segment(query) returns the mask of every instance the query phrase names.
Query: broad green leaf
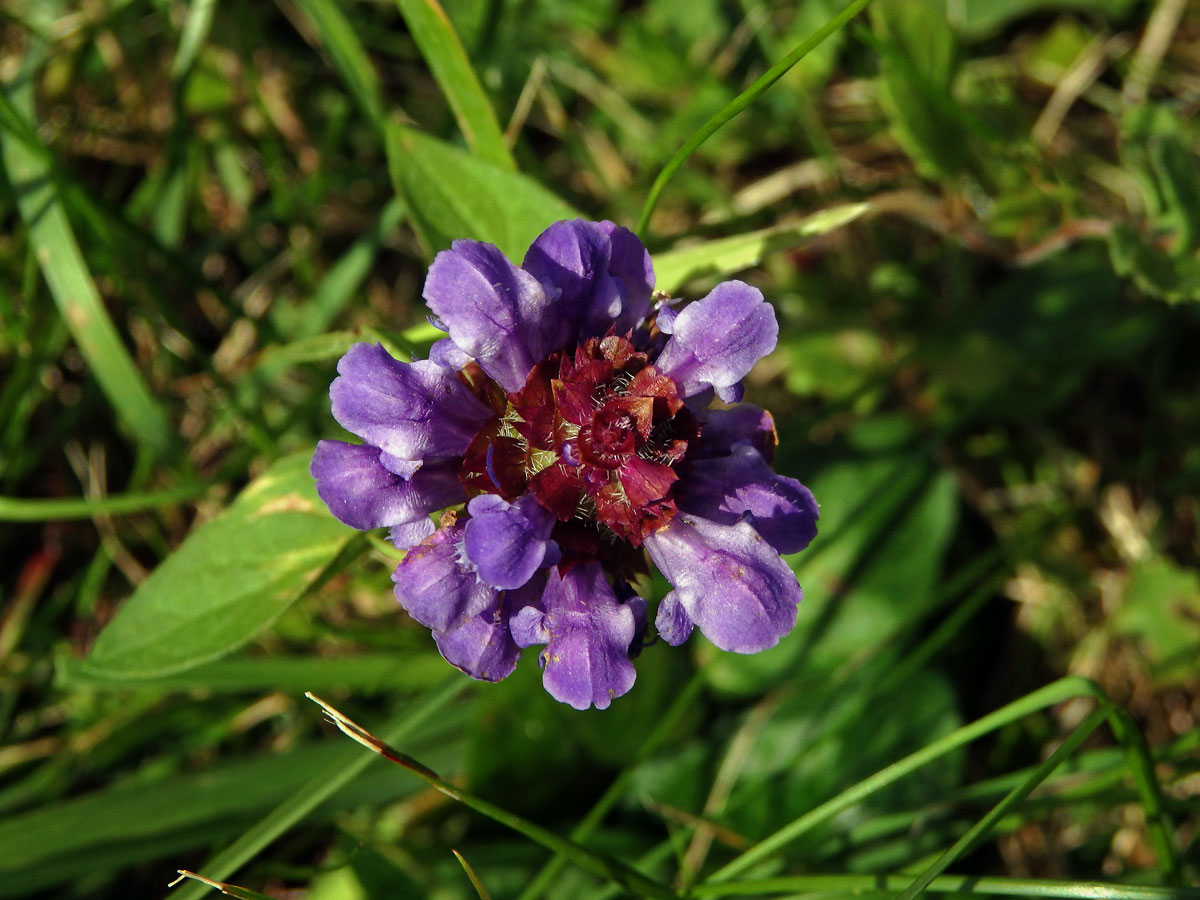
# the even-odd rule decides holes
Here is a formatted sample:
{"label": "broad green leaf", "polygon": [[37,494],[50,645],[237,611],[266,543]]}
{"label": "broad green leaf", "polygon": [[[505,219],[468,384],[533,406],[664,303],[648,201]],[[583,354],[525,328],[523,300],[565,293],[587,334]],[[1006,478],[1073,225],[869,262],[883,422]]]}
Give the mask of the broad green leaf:
{"label": "broad green leaf", "polygon": [[784,224],[761,230],[677,248],[655,254],[653,259],[657,290],[673,293],[694,278],[726,276],[756,265],[767,255],[790,249],[810,238],[830,232],[855,220],[870,208],[870,203],[852,203],[832,207],[813,214],[797,222]]}
{"label": "broad green leaf", "polygon": [[101,634],[81,667],[99,679],[144,679],[175,673],[218,658],[245,643],[282,613],[346,547],[354,532],[333,519],[317,496],[308,470],[309,453],[284,458],[249,485],[226,512],[200,527],[142,583]]}
{"label": "broad green leaf", "polygon": [[297,4],[309,18],[331,57],[334,65],[362,110],[377,128],[383,128],[385,119],[385,105],[378,76],[362,44],[336,0],[297,0]]}
{"label": "broad green leaf", "polygon": [[452,109],[462,134],[475,155],[502,168],[516,171],[517,167],[503,135],[490,102],[483,90],[457,33],[438,0],[397,0],[397,4],[420,51]]}
{"label": "broad green leaf", "polygon": [[511,259],[519,261],[534,238],[553,222],[579,216],[571,206],[530,178],[482,160],[462,150],[403,125],[390,122],[387,134],[388,163],[394,186],[407,205],[419,234],[431,253],[447,248],[454,239],[468,238],[494,243]]}
{"label": "broad green leaf", "polygon": [[26,55],[22,71],[15,80],[3,86],[6,112],[20,118],[11,124],[21,128],[20,134],[6,129],[0,132],[0,157],[39,265],[52,296],[78,348],[118,416],[134,437],[161,455],[167,454],[176,442],[165,411],[152,394],[133,361],[105,307],[64,210],[47,150],[29,143],[37,138],[30,130],[33,114],[33,79],[43,52],[35,49]]}
{"label": "broad green leaf", "polygon": [[1200,577],[1195,570],[1182,568],[1165,557],[1153,556],[1134,565],[1121,605],[1111,619],[1110,625],[1117,635],[1138,641],[1147,660],[1153,665],[1155,677],[1163,683],[1187,678],[1195,672],[1197,659],[1200,655]]}
{"label": "broad green leaf", "polygon": [[954,109],[951,91],[957,67],[957,49],[954,35],[944,15],[924,3],[901,0],[876,0],[871,9],[871,17],[881,54],[879,84],[880,100],[893,124],[897,139],[922,172],[929,177],[954,176],[965,166],[967,152],[965,133]]}

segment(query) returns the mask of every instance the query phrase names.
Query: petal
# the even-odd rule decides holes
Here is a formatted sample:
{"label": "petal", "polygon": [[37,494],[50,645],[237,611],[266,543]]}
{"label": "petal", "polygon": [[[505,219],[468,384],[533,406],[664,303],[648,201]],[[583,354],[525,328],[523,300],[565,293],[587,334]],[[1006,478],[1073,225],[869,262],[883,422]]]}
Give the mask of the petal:
{"label": "petal", "polygon": [[496,682],[508,676],[515,669],[520,653],[520,647],[513,639],[510,632],[513,621],[531,604],[536,603],[544,590],[545,577],[539,574],[520,590],[496,593],[494,604],[453,631],[432,633],[439,651],[448,662],[478,680]]}
{"label": "petal", "polygon": [[559,349],[586,337],[602,335],[611,327],[622,308],[621,284],[609,274],[611,245],[609,237],[598,223],[577,219],[554,223],[535,239],[523,260],[522,268],[534,276],[551,292],[559,292],[553,318],[558,328],[546,349]]}
{"label": "petal", "polygon": [[678,484],[674,495],[680,509],[718,524],[729,525],[745,520],[780,553],[794,553],[806,548],[817,533],[818,506],[811,492],[797,480],[773,472],[760,453],[748,444],[739,444],[729,456],[694,461]]}
{"label": "petal", "polygon": [[460,371],[473,360],[466,354],[449,338],[442,338],[432,344],[429,353],[429,359],[437,364],[455,371]]}
{"label": "petal", "polygon": [[513,642],[506,625],[496,613],[489,611],[472,618],[453,632],[433,632],[434,639],[440,653],[449,663],[477,680],[496,682],[505,678],[515,669],[521,649]]}
{"label": "petal", "polygon": [[423,297],[448,330],[452,341],[465,354],[476,360],[482,369],[508,392],[520,390],[533,365],[558,346],[549,346],[545,333],[551,301],[537,279],[515,266],[492,244],[457,239],[450,250],[439,253],[431,266],[424,286]]}
{"label": "petal", "polygon": [[730,409],[711,409],[701,412],[701,429],[700,440],[695,446],[694,457],[699,459],[728,456],[736,444],[745,442],[756,449],[769,461],[773,458],[778,438],[773,418],[769,412],[750,404],[740,404]]}
{"label": "petal", "polygon": [[416,541],[433,531],[428,516],[431,512],[462,501],[464,493],[452,466],[446,460],[435,460],[407,481],[381,465],[379,449],[368,444],[358,445],[340,441],[324,440],[318,443],[310,467],[310,472],[316,481],[316,491],[336,518],[348,525],[364,530],[385,526],[414,526],[406,531],[414,535],[413,528],[424,531]]}
{"label": "petal", "polygon": [[455,630],[485,610],[495,606],[498,594],[493,588],[479,582],[475,575],[458,561],[458,545],[462,539],[463,526],[449,526],[441,529],[411,549],[392,574],[395,596],[403,608],[417,621],[436,631],[446,632]]}
{"label": "petal", "polygon": [[605,579],[601,565],[593,562],[572,568],[564,577],[554,569],[550,570],[540,606],[545,615],[540,619],[527,610],[514,619],[514,638],[533,644],[544,634],[548,645],[541,655],[544,665],[543,684],[554,698],[579,710],[594,705],[599,709],[608,708],[612,698],[623,695],[632,687],[636,674],[628,653],[636,631],[635,612],[628,604],[619,603]]}
{"label": "petal", "polygon": [[608,269],[609,273],[621,281],[623,300],[622,309],[615,323],[616,333],[622,334],[636,327],[650,315],[655,275],[650,256],[643,244],[632,231],[608,221],[601,221],[598,226],[609,236],[611,251]]}
{"label": "petal", "polygon": [[539,567],[558,561],[558,546],[548,539],[558,517],[541,506],[533,496],[527,495],[509,504],[497,494],[483,494],[472,499],[468,505],[470,516],[464,530],[464,556],[474,568],[480,580],[498,589],[515,589],[525,584]]}
{"label": "petal", "polygon": [[652,560],[675,589],[671,595],[710,641],[721,649],[743,653],[754,653],[773,646],[792,629],[802,593],[793,573],[775,550],[748,524],[723,525],[682,513],[664,528],[647,536],[644,542]]}
{"label": "petal", "polygon": [[476,432],[491,413],[450,370],[430,361],[404,363],[394,359],[381,345],[355,344],[338,363],[339,377],[331,383],[330,394],[334,418],[344,427],[393,457],[405,460],[419,460],[432,456],[457,456],[463,453]]}
{"label": "petal", "polygon": [[684,308],[671,323],[672,335],[655,363],[657,369],[677,381],[681,397],[690,397],[713,387],[723,396],[744,377],[758,360],[772,351],[776,344],[778,327],[773,310],[757,289],[738,281],[730,281],[718,285],[704,298]]}
{"label": "petal", "polygon": [[666,643],[671,646],[678,646],[685,642],[692,633],[694,624],[684,608],[677,598],[673,590],[667,594],[660,603],[656,616],[655,623],[656,630]]}

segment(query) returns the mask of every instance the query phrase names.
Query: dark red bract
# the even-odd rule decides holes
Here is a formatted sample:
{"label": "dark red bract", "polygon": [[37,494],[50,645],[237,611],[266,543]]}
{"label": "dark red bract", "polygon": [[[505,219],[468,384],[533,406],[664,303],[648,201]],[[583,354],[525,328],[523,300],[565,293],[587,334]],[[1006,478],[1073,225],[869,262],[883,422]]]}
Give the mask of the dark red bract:
{"label": "dark red bract", "polygon": [[469,494],[496,492],[511,500],[529,491],[561,521],[554,537],[567,547],[588,539],[589,532],[602,544],[605,529],[637,548],[645,535],[663,527],[677,512],[671,491],[678,477],[674,469],[700,431],[697,421],[677,395],[675,382],[659,373],[626,337],[611,335],[580,344],[573,353],[556,352],[533,368],[520,392],[509,394],[502,410],[495,393],[474,385],[482,397],[490,394],[496,414],[476,435],[466,453],[460,477]]}

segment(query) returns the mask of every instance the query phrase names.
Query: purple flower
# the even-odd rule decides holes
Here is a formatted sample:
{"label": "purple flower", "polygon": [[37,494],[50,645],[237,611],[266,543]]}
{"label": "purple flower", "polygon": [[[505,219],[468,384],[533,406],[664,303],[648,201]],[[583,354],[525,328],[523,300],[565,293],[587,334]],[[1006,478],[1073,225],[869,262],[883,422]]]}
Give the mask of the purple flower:
{"label": "purple flower", "polygon": [[[341,521],[360,529],[389,526],[391,541],[409,552],[393,573],[396,598],[414,619],[429,628],[443,657],[475,678],[496,682],[513,672],[522,648],[538,645],[545,687],[552,696],[577,708],[603,708],[632,687],[647,616],[646,603],[629,585],[653,562],[672,586],[654,617],[657,632],[671,646],[684,642],[695,627],[721,649],[750,654],[773,646],[793,628],[802,591],[780,554],[800,551],[816,536],[817,505],[807,487],[770,469],[776,438],[771,414],[747,404],[706,410],[714,395],[731,404],[742,399],[742,380],[760,358],[774,350],[778,329],[773,310],[754,287],[732,280],[680,310],[654,301],[652,261],[636,235],[611,223],[556,222],[534,241],[519,267],[489,244],[461,240],[435,258],[422,294],[449,337],[434,344],[428,361],[399,362],[378,345],[356,344],[341,361],[330,392],[335,419],[365,443],[320,442],[311,467],[319,495]],[[431,513],[448,508],[435,529]]]}

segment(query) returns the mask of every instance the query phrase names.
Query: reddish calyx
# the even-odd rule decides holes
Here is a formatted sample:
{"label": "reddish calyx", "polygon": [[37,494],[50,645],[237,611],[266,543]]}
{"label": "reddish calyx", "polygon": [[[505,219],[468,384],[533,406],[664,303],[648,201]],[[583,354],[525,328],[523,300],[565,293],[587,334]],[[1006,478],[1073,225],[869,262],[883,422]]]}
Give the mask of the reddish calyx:
{"label": "reddish calyx", "polygon": [[677,512],[670,493],[678,477],[672,467],[684,458],[689,442],[698,436],[699,424],[678,397],[674,381],[658,372],[626,338],[611,335],[581,344],[574,353],[556,352],[533,368],[522,390],[508,396],[507,408],[479,431],[466,452],[461,478],[469,494],[498,493],[510,500],[530,490],[562,523],[596,521],[636,548],[645,535],[663,527]]}

